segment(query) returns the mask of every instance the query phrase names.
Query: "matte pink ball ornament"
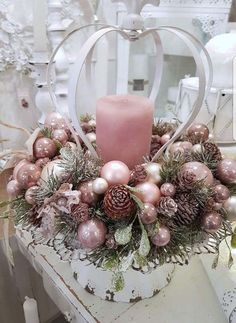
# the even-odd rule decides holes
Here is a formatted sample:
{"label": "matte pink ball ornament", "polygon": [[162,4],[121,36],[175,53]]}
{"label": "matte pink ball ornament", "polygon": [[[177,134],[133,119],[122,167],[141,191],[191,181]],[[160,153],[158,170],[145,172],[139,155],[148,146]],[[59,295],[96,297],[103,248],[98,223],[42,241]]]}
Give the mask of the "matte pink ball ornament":
{"label": "matte pink ball ornament", "polygon": [[216,212],[213,211],[205,214],[202,219],[202,229],[209,233],[214,233],[218,231],[221,226],[222,223],[222,219],[220,214]]}
{"label": "matte pink ball ornament", "polygon": [[52,134],[53,139],[57,140],[58,141],[63,145],[65,145],[68,140],[69,139],[67,134],[65,130],[61,129],[55,129]]}
{"label": "matte pink ball ornament", "polygon": [[90,205],[96,203],[98,199],[98,198],[97,194],[93,191],[93,181],[88,181],[83,183],[78,186],[78,189],[81,193],[81,202],[85,203]]}
{"label": "matte pink ball ornament", "polygon": [[208,140],[209,136],[209,130],[207,126],[203,124],[199,123],[200,124],[193,124],[188,128],[187,132],[188,136],[190,136],[194,137],[198,140],[203,142]]}
{"label": "matte pink ball ornament", "polygon": [[230,196],[230,192],[228,188],[226,186],[219,184],[214,187],[214,200],[219,203],[226,201]]}
{"label": "matte pink ball ornament", "polygon": [[38,166],[32,163],[30,163],[22,166],[18,172],[17,175],[16,179],[21,187],[25,189],[27,189],[30,187],[35,185],[39,179],[41,174],[41,168]]}
{"label": "matte pink ball ornament", "polygon": [[217,172],[218,177],[221,181],[222,183],[229,184],[235,184],[236,182],[236,160],[228,158],[226,159],[224,159],[218,163]]}
{"label": "matte pink ball ornament", "polygon": [[81,245],[84,249],[90,249],[92,250],[97,248],[103,245],[105,241],[105,237],[107,232],[107,229],[105,225],[101,220],[97,219],[93,218],[95,219],[88,220],[83,222],[79,225],[77,238]]}
{"label": "matte pink ball ornament", "polygon": [[159,202],[161,195],[159,188],[153,183],[149,182],[146,182],[136,185],[135,189],[136,187],[137,192],[133,193],[144,203],[149,203],[155,205]]}
{"label": "matte pink ball ornament", "polygon": [[38,186],[34,186],[30,187],[26,192],[25,195],[25,199],[27,202],[27,203],[32,205],[36,204],[36,202],[35,195],[39,188]]}
{"label": "matte pink ball ornament", "polygon": [[210,170],[205,164],[198,162],[190,162],[186,163],[181,167],[180,172],[187,172],[191,174],[195,175],[194,181],[204,180],[205,184],[210,185],[212,185],[214,181],[213,175],[212,174]]}
{"label": "matte pink ball ornament", "polygon": [[11,198],[15,198],[20,195],[22,191],[22,187],[20,185],[17,180],[12,180],[8,182],[6,189],[9,197]]}
{"label": "matte pink ball ornament", "polygon": [[65,120],[60,114],[56,112],[51,112],[53,113],[48,114],[45,120],[45,124],[44,122],[45,127],[51,128],[54,129],[61,129],[68,130],[68,127]]}
{"label": "matte pink ball ornament", "polygon": [[167,226],[161,225],[158,231],[155,235],[151,237],[151,240],[154,245],[158,247],[162,247],[167,245],[170,241],[171,237],[170,232]]}
{"label": "matte pink ball ornament", "polygon": [[144,203],[143,208],[140,213],[140,218],[143,224],[149,224],[154,223],[157,217],[157,211],[153,204],[148,203]]}
{"label": "matte pink ball ornament", "polygon": [[120,161],[110,161],[103,166],[101,170],[101,174],[100,176],[105,179],[108,183],[109,185],[124,184],[128,184],[130,177],[130,173],[129,169],[126,164]]}
{"label": "matte pink ball ornament", "polygon": [[42,138],[40,138],[36,139],[36,140],[33,147],[34,153],[34,157],[38,159],[39,158],[46,158],[44,157],[52,158],[56,155],[57,151],[56,145],[55,144],[52,139],[44,137]]}
{"label": "matte pink ball ornament", "polygon": [[176,190],[175,186],[171,183],[165,183],[161,185],[160,189],[162,196],[169,197],[173,197],[175,195],[176,191]]}

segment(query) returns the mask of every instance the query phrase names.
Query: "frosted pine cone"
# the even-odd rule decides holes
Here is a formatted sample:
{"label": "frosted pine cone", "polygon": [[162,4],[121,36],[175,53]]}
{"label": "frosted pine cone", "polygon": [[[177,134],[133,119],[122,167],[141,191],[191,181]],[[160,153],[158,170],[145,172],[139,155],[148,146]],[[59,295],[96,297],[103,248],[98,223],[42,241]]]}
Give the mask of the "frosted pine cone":
{"label": "frosted pine cone", "polygon": [[213,159],[217,161],[223,160],[222,159],[222,155],[220,150],[216,144],[212,142],[204,142],[203,144],[204,152],[209,154],[212,158]]}
{"label": "frosted pine cone", "polygon": [[74,205],[72,206],[71,211],[71,215],[76,222],[79,223],[83,222],[87,220],[88,220],[89,216],[89,208],[87,204],[85,203],[80,203],[76,205]]}
{"label": "frosted pine cone", "polygon": [[108,217],[114,220],[120,220],[128,217],[132,215],[132,214],[135,210],[135,204],[131,196],[130,192],[125,186],[121,185],[114,185],[109,188],[105,195],[104,200],[104,210]]}
{"label": "frosted pine cone", "polygon": [[199,206],[197,201],[187,193],[183,193],[175,196],[175,201],[178,205],[178,209],[173,219],[176,225],[180,226],[185,225],[185,226],[189,225],[194,221],[198,214],[199,210]]}
{"label": "frosted pine cone", "polygon": [[144,166],[140,165],[136,165],[138,166],[135,166],[131,173],[130,178],[130,184],[132,185],[136,185],[143,182],[147,179],[147,172]]}
{"label": "frosted pine cone", "polygon": [[174,216],[174,215],[177,211],[178,207],[177,203],[170,197],[163,197],[160,199],[159,206],[157,208],[157,212],[163,215],[170,217]]}
{"label": "frosted pine cone", "polygon": [[185,189],[185,188],[189,189],[193,186],[196,176],[194,174],[187,171],[181,171],[178,175],[178,181],[177,183],[181,189]]}
{"label": "frosted pine cone", "polygon": [[153,158],[154,156],[159,150],[162,146],[161,142],[160,137],[156,136],[152,136],[151,143],[150,153],[150,157]]}

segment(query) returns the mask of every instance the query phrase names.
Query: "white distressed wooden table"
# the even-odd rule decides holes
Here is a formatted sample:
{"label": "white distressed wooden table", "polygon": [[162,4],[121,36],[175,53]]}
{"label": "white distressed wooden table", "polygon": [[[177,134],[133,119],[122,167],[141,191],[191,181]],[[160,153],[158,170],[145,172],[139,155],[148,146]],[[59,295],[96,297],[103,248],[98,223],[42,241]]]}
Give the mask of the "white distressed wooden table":
{"label": "white distressed wooden table", "polygon": [[34,245],[32,242],[32,237],[30,233],[17,230],[16,236],[20,250],[27,258],[37,271],[42,276],[45,289],[62,313],[68,313],[71,317],[71,322],[76,323],[92,322],[110,323],[114,322],[119,323],[138,322],[152,323],[156,322],[161,323],[225,323],[226,319],[216,295],[198,257],[194,257],[189,266],[181,267],[176,267],[174,277],[169,285],[157,295],[153,298],[130,304],[120,303],[114,303],[102,300],[97,297],[90,294],[81,287],[74,278],[69,263],[61,261],[56,253],[52,248],[41,245]]}

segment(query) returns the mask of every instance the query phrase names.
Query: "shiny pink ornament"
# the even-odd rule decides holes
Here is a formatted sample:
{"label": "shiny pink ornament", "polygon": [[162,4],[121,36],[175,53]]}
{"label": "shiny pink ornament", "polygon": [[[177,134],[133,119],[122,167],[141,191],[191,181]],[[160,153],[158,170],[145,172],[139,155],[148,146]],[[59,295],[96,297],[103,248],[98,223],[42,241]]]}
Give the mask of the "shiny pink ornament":
{"label": "shiny pink ornament", "polygon": [[36,204],[35,194],[37,190],[38,192],[39,187],[37,186],[33,186],[31,187],[26,191],[25,195],[25,199],[27,202],[27,203],[32,205]]}
{"label": "shiny pink ornament", "polygon": [[188,136],[194,137],[198,140],[203,142],[208,140],[209,136],[209,130],[207,126],[203,124],[193,124],[188,128],[187,132]]}
{"label": "shiny pink ornament", "polygon": [[22,189],[20,185],[17,180],[12,180],[8,182],[6,189],[9,197],[11,198],[15,198],[21,194],[22,190]]}
{"label": "shiny pink ornament", "polygon": [[46,158],[44,157],[52,158],[56,155],[57,151],[56,145],[55,144],[52,139],[44,137],[42,138],[40,138],[36,139],[36,140],[33,147],[34,153],[34,157],[38,159],[39,158]]}
{"label": "shiny pink ornament", "polygon": [[65,145],[68,140],[68,136],[66,131],[62,129],[55,129],[52,134],[53,139],[57,140],[58,141],[63,145]]}
{"label": "shiny pink ornament", "polygon": [[212,206],[212,209],[216,211],[220,210],[222,208],[223,204],[222,203],[214,202]]}
{"label": "shiny pink ornament", "polygon": [[82,248],[89,249],[95,249],[103,245],[105,241],[105,237],[107,232],[107,229],[105,225],[101,220],[94,218],[95,219],[88,220],[83,222],[79,225],[77,238],[78,240],[81,244]]}
{"label": "shiny pink ornament", "polygon": [[223,183],[228,184],[235,184],[236,182],[236,160],[227,158],[229,159],[224,159],[218,163],[217,172],[218,177]]}
{"label": "shiny pink ornament", "polygon": [[222,222],[222,218],[220,214],[216,212],[212,211],[214,212],[207,213],[203,216],[202,221],[202,229],[209,233],[214,233],[218,231],[221,226]]}
{"label": "shiny pink ornament", "polygon": [[130,177],[130,173],[129,169],[123,162],[119,161],[110,161],[103,166],[101,170],[101,177],[105,179],[108,183],[109,185],[124,184],[128,184]]}
{"label": "shiny pink ornament", "polygon": [[50,162],[50,159],[47,157],[43,158],[40,158],[36,160],[35,165],[36,165],[42,168],[45,166],[46,166],[46,164]]}
{"label": "shiny pink ornament", "polygon": [[68,127],[65,120],[60,114],[56,112],[51,112],[53,113],[48,114],[45,120],[45,127],[51,128],[54,129],[61,129],[68,130]]}
{"label": "shiny pink ornament", "polygon": [[228,188],[225,186],[221,184],[219,184],[214,187],[214,200],[219,203],[226,201],[230,196],[230,192]]}
{"label": "shiny pink ornament", "polygon": [[171,183],[165,183],[161,185],[160,189],[162,196],[169,197],[167,196],[172,197],[175,195],[176,191],[176,190],[175,186]]}
{"label": "shiny pink ornament", "polygon": [[13,179],[16,179],[17,174],[19,170],[23,165],[31,163],[27,160],[25,159],[24,159],[20,161],[15,167],[13,171]]}
{"label": "shiny pink ornament", "polygon": [[187,172],[191,174],[195,175],[194,181],[204,180],[204,182],[208,185],[212,185],[214,181],[213,175],[208,167],[202,163],[198,162],[187,162],[189,163],[185,163],[181,168],[180,172],[184,172],[183,173]]}
{"label": "shiny pink ornament", "polygon": [[171,145],[169,151],[172,154],[181,153],[185,153],[183,152],[187,151],[191,150],[193,145],[190,142],[186,141],[178,141],[180,142],[176,142]]}
{"label": "shiny pink ornament", "polygon": [[170,241],[171,235],[170,237],[170,232],[167,226],[161,225],[158,231],[155,235],[151,237],[151,240],[154,245],[158,247],[161,247],[167,245]]}
{"label": "shiny pink ornament", "polygon": [[149,203],[155,205],[159,202],[161,195],[159,188],[154,184],[150,182],[139,183],[135,188],[139,191],[134,193],[143,203]]}
{"label": "shiny pink ornament", "polygon": [[168,134],[164,134],[161,138],[160,140],[162,145],[166,144],[171,138],[171,135],[167,133]]}
{"label": "shiny pink ornament", "polygon": [[143,224],[149,224],[154,223],[157,217],[157,211],[153,204],[148,203],[144,203],[143,208],[141,211],[140,216],[140,218]]}
{"label": "shiny pink ornament", "polygon": [[27,189],[30,187],[35,185],[39,179],[41,174],[41,168],[32,163],[30,163],[22,166],[18,172],[17,175],[16,179],[21,187],[25,189]]}
{"label": "shiny pink ornament", "polygon": [[88,181],[83,183],[78,186],[78,190],[81,192],[81,201],[84,203],[89,204],[93,204],[97,202],[98,201],[98,197],[97,194],[94,193],[93,188],[93,181]]}

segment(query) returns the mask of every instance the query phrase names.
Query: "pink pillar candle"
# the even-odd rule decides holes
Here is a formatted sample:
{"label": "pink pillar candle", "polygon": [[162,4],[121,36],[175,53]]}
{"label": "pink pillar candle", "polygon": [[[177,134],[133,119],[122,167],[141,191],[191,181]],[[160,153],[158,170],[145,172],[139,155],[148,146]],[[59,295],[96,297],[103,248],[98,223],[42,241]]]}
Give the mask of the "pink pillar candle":
{"label": "pink pillar candle", "polygon": [[148,98],[138,96],[126,95],[112,95],[100,98],[97,102],[96,117],[96,129],[98,153],[104,162],[115,160],[123,161],[131,170],[136,165],[143,162],[143,157],[149,155],[151,141],[154,105]]}

